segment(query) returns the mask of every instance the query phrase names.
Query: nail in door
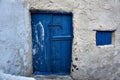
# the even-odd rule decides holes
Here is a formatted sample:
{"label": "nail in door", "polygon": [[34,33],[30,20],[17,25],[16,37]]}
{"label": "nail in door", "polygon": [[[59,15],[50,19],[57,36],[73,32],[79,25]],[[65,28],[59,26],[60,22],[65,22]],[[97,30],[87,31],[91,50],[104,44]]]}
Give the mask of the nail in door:
{"label": "nail in door", "polygon": [[32,45],[33,63],[33,73],[36,74],[58,74],[65,75],[70,74],[71,63],[72,45],[73,34],[72,23],[72,14],[58,13],[33,13],[31,14],[32,22]]}

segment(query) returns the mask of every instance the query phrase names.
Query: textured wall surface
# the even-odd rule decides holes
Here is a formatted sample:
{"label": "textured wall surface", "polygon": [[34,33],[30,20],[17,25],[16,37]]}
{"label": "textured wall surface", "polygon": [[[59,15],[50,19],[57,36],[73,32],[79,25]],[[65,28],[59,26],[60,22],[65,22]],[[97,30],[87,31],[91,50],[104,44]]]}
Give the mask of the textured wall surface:
{"label": "textured wall surface", "polygon": [[30,39],[31,32],[30,34],[31,30],[30,25],[29,12],[27,7],[23,6],[23,4],[21,0],[0,0],[0,69],[4,70],[5,73],[9,73],[19,75],[28,75],[30,74],[32,70],[31,62],[31,37]]}
{"label": "textured wall surface", "polygon": [[[63,0],[65,1],[57,0],[23,0],[25,1],[17,0],[0,0],[0,65],[0,69],[2,69],[6,72],[17,74],[26,75],[31,74],[32,69],[31,66],[31,28],[29,14],[29,9],[50,10],[57,11],[61,11],[72,12],[73,14],[74,39],[73,41],[72,60],[71,75],[74,79],[85,80],[119,80],[120,78],[120,0]],[[116,30],[113,35],[113,41],[111,45],[103,46],[96,46],[96,32],[92,30]]]}
{"label": "textured wall surface", "polygon": [[0,71],[0,80],[36,80],[36,79],[29,77],[18,76],[7,74],[4,73]]}

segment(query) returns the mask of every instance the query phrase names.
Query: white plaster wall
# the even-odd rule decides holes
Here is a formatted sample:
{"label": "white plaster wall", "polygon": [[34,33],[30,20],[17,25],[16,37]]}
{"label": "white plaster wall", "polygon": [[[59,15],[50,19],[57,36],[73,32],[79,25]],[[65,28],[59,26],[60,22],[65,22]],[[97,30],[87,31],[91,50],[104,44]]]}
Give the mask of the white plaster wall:
{"label": "white plaster wall", "polygon": [[9,74],[6,74],[0,71],[0,80],[36,80],[36,79],[29,77],[17,76]]}
{"label": "white plaster wall", "polygon": [[[31,35],[31,28],[29,14],[29,9],[50,10],[59,11],[63,11],[72,12],[73,14],[73,20],[74,34],[72,60],[73,60],[72,64],[71,75],[74,79],[85,80],[119,80],[120,78],[120,0],[63,0],[65,1],[59,0],[23,0],[25,1],[19,0],[0,0],[0,65],[0,69],[3,69],[5,72],[15,74],[26,75],[31,74],[32,69],[31,66]],[[95,31],[92,30],[116,30],[114,35],[115,39],[112,45],[104,46],[100,47],[96,46]]]}
{"label": "white plaster wall", "polygon": [[[26,0],[24,1],[30,5],[30,7],[28,8],[33,9],[46,10],[63,11],[72,12],[73,14],[73,20],[74,34],[72,60],[73,60],[72,64],[71,75],[74,79],[85,80],[119,80],[120,78],[120,34],[120,0],[63,0],[65,1],[57,0]],[[97,45],[96,47],[96,41],[95,36],[96,38],[96,32],[92,30],[116,30],[113,36],[115,39],[112,44],[112,45],[98,47]]]}
{"label": "white plaster wall", "polygon": [[0,69],[4,70],[5,73],[9,73],[19,75],[24,75],[28,76],[32,72],[31,61],[31,40],[30,38],[31,34],[31,30],[29,20],[30,22],[29,15],[29,11],[26,5],[26,8],[21,0],[0,0]]}

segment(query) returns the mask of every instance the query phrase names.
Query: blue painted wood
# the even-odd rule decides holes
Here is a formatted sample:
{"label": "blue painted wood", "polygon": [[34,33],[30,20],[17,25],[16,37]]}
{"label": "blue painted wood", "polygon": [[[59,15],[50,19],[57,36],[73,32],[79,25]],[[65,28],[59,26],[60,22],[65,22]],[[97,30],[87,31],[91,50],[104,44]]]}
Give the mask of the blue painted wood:
{"label": "blue painted wood", "polygon": [[112,43],[112,31],[97,31],[96,34],[96,45],[108,45]]}
{"label": "blue painted wood", "polygon": [[43,14],[45,13],[32,13],[31,17],[32,19],[32,36],[33,60],[33,70],[34,74],[62,74],[60,75],[70,74],[71,61],[72,47],[73,32],[72,23],[72,15],[70,14],[65,14],[49,13]]}

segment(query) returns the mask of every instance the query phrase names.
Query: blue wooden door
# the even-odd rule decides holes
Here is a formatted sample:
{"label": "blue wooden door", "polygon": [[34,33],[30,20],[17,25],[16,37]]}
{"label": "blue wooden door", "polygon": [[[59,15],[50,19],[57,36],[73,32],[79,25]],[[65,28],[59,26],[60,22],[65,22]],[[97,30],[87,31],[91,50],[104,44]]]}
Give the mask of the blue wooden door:
{"label": "blue wooden door", "polygon": [[73,31],[72,26],[72,14],[58,13],[32,13],[31,17],[32,19],[32,41],[33,63],[33,70],[34,74],[63,74],[65,75],[70,73],[71,60],[72,48]]}

